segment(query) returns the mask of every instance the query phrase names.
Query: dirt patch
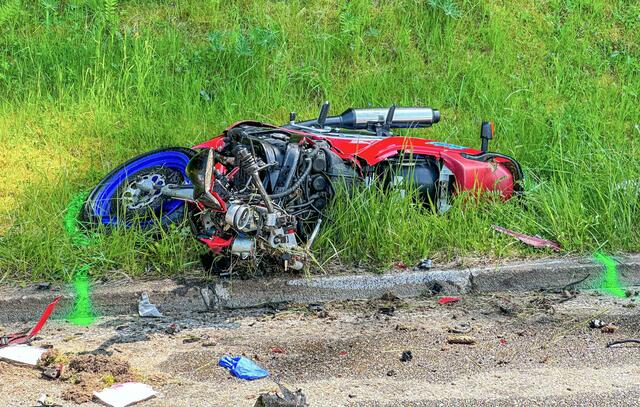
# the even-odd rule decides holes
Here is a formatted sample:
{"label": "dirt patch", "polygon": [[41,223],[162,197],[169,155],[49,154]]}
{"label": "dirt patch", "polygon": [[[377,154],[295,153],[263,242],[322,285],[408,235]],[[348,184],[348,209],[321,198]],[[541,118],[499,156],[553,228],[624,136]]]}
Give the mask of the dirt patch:
{"label": "dirt patch", "polygon": [[69,384],[68,388],[63,391],[61,395],[62,399],[80,404],[92,401],[94,391],[100,390],[117,382],[135,381],[138,377],[131,369],[129,362],[112,356],[96,354],[62,354],[53,348],[43,355],[38,365],[42,370],[44,376],[50,379],[62,381]]}
{"label": "dirt patch", "polygon": [[104,375],[110,374],[115,378],[128,378],[131,374],[130,366],[128,362],[111,356],[87,354],[88,355],[76,355],[69,361],[68,368],[73,372],[79,373],[82,372]]}

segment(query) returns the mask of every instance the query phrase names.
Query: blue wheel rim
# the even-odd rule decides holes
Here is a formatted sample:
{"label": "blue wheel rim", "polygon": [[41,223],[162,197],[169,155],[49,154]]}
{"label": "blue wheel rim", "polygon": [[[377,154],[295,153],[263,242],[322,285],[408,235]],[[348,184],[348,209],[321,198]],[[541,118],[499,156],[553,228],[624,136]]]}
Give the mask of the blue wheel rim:
{"label": "blue wheel rim", "polygon": [[[190,158],[187,154],[177,151],[172,151],[168,150],[150,154],[142,157],[126,164],[118,171],[111,175],[103,181],[103,184],[93,200],[92,205],[92,210],[96,217],[100,219],[101,223],[105,225],[113,225],[118,223],[117,217],[111,215],[112,211],[112,200],[119,187],[131,177],[144,170],[155,167],[161,167],[178,170],[182,175],[185,184],[192,184],[186,174],[186,168]],[[184,201],[172,199],[173,200],[165,200],[162,205],[162,218],[166,217],[185,205]],[[144,221],[137,223],[141,226],[148,226],[154,222],[153,219]],[[125,222],[127,227],[131,225]]]}

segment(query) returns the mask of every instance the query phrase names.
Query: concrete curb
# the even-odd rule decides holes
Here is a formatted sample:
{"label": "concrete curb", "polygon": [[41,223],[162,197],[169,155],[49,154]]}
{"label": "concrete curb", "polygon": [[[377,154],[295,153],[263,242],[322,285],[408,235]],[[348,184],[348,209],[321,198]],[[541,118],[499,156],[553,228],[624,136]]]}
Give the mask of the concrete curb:
{"label": "concrete curb", "polygon": [[[248,308],[274,303],[317,303],[336,300],[376,298],[390,291],[400,297],[413,297],[432,292],[445,294],[477,292],[482,293],[502,291],[529,291],[543,289],[561,288],[587,277],[579,286],[586,288],[596,288],[601,278],[603,266],[585,257],[566,257],[543,260],[516,262],[489,267],[478,267],[465,269],[396,271],[380,274],[364,274],[325,276],[316,276],[308,278],[277,278],[246,280],[216,280],[212,281],[194,280],[179,282],[168,280],[141,282],[119,281],[93,285],[92,300],[96,312],[101,315],[114,315],[135,314],[137,310],[137,301],[143,290],[148,292],[152,303],[158,304],[160,310],[169,316],[188,311],[204,311],[225,308]],[[53,317],[61,318],[73,307],[73,293],[69,287],[59,287],[44,291],[31,288],[21,289],[2,287],[0,291],[0,323],[35,321],[47,304],[58,294],[63,297]],[[623,287],[640,285],[640,254],[620,257],[618,270]]]}

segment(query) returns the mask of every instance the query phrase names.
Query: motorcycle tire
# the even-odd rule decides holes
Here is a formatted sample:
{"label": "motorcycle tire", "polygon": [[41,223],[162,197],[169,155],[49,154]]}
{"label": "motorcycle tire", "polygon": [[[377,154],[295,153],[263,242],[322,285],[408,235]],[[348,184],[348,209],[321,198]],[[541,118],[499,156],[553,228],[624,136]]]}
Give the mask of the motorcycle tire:
{"label": "motorcycle tire", "polygon": [[191,184],[186,172],[187,163],[197,153],[189,148],[174,147],[151,151],[133,158],[117,167],[102,179],[86,198],[81,214],[81,221],[91,225],[138,227],[148,229],[158,225],[164,227],[183,221],[188,206],[184,201],[163,197],[159,192],[153,193],[146,193],[135,186],[139,181],[149,180],[159,185],[174,184]]}

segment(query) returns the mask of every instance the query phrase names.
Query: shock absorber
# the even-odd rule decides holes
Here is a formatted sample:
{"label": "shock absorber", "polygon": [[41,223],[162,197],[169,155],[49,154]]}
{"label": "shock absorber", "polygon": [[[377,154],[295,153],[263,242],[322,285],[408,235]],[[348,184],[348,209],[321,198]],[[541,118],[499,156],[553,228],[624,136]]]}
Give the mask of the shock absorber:
{"label": "shock absorber", "polygon": [[233,151],[238,160],[240,166],[251,178],[254,185],[263,199],[269,213],[273,213],[275,212],[273,204],[264,187],[258,174],[259,168],[254,156],[249,152],[247,148],[241,145],[237,145]]}

